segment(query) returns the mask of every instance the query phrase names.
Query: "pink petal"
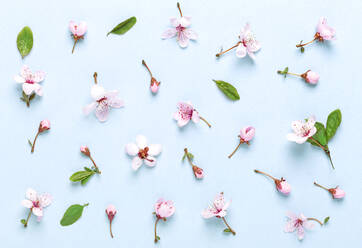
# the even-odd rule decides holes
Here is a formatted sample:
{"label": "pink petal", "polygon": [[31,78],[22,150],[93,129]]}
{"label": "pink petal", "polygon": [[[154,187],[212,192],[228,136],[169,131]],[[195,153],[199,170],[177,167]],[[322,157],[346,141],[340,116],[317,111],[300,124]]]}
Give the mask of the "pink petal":
{"label": "pink petal", "polygon": [[76,30],[75,26],[77,25],[74,21],[70,21],[69,24],[69,28],[71,32],[71,33],[75,35],[76,34]]}
{"label": "pink petal", "polygon": [[118,98],[112,98],[110,99],[109,99],[108,103],[110,107],[115,108],[119,108],[124,107],[124,101]]}
{"label": "pink petal", "polygon": [[174,28],[169,28],[171,29],[167,29],[161,36],[162,39],[166,39],[174,37],[177,33],[177,30]]}
{"label": "pink petal", "polygon": [[160,154],[162,150],[162,146],[159,144],[151,144],[148,146],[149,148],[148,154],[152,156],[156,156]]}
{"label": "pink petal", "polygon": [[34,190],[30,188],[28,188],[26,192],[26,198],[27,198],[31,201],[36,201],[37,199],[37,192]]}
{"label": "pink petal", "polygon": [[156,158],[152,157],[153,156],[148,156],[147,159],[144,159],[144,163],[148,166],[150,167],[154,167],[156,164],[156,160],[157,162]]}
{"label": "pink petal", "polygon": [[87,115],[93,111],[94,111],[95,107],[96,109],[97,103],[98,102],[94,102],[90,104],[89,104],[83,108],[83,112],[86,116]]}
{"label": "pink petal", "polygon": [[37,216],[39,217],[43,216],[43,212],[42,208],[39,208],[35,207],[32,209],[32,213]]}
{"label": "pink petal", "polygon": [[236,56],[240,58],[241,58],[245,57],[247,53],[246,48],[246,47],[241,44],[239,44],[236,50]]}
{"label": "pink petal", "polygon": [[289,233],[294,232],[296,228],[295,226],[295,222],[291,220],[292,221],[288,221],[285,226],[284,231],[285,232]]}
{"label": "pink petal", "polygon": [[22,85],[22,88],[25,94],[29,96],[30,95],[32,94],[36,87],[34,84],[23,83],[25,84]]}
{"label": "pink petal", "polygon": [[297,229],[297,235],[299,240],[302,240],[304,237],[304,230],[302,226],[299,226],[295,229]]}
{"label": "pink petal", "polygon": [[303,222],[303,227],[306,229],[310,229],[308,230],[313,229],[314,225],[315,224],[310,221],[307,220]]}
{"label": "pink petal", "polygon": [[36,83],[32,84],[34,85],[34,89],[35,93],[39,96],[42,96],[43,95],[43,91],[41,85],[40,85]]}
{"label": "pink petal", "polygon": [[139,150],[139,149],[136,144],[132,143],[130,143],[126,145],[125,149],[127,154],[131,156],[136,156],[138,154]]}
{"label": "pink petal", "polygon": [[191,25],[191,17],[181,17],[179,20],[179,24],[183,27],[187,27]]}
{"label": "pink petal", "polygon": [[201,216],[202,214],[202,217],[206,219],[211,218],[215,216],[216,216],[215,213],[217,210],[211,207],[208,208],[202,211]]}
{"label": "pink petal", "polygon": [[39,202],[41,207],[43,208],[49,206],[52,202],[52,196],[50,194],[46,193],[39,196]]}
{"label": "pink petal", "polygon": [[33,205],[32,201],[28,200],[24,200],[20,203],[25,207],[28,208],[32,208],[33,206]]}
{"label": "pink petal", "polygon": [[24,78],[18,75],[16,75],[15,77],[14,75],[14,80],[18,83],[25,83],[26,81]]}
{"label": "pink petal", "polygon": [[82,36],[86,33],[87,29],[87,25],[85,21],[81,21],[78,26],[77,31],[77,36]]}
{"label": "pink petal", "polygon": [[140,166],[141,166],[143,162],[142,159],[141,159],[137,156],[133,158],[132,163],[132,169],[136,171],[137,170],[138,170]]}
{"label": "pink petal", "polygon": [[198,123],[200,120],[199,114],[195,109],[192,114],[192,120],[194,123]]}
{"label": "pink petal", "polygon": [[179,31],[177,35],[178,45],[179,43],[180,47],[185,48],[188,46],[189,41],[189,37],[186,35],[188,35],[185,31],[181,31],[180,32]]}
{"label": "pink petal", "polygon": [[45,72],[41,71],[38,71],[34,73],[33,76],[33,81],[36,83],[38,83],[44,80],[45,76]]}
{"label": "pink petal", "polygon": [[32,77],[32,73],[30,69],[27,65],[24,65],[21,69],[20,75],[25,79],[30,79]]}
{"label": "pink petal", "polygon": [[179,127],[182,127],[186,125],[187,123],[188,125],[189,119],[182,119],[180,118],[177,123]]}
{"label": "pink petal", "polygon": [[192,40],[197,40],[198,38],[198,37],[197,33],[190,29],[185,30],[183,31],[186,32],[187,37]]}
{"label": "pink petal", "polygon": [[109,109],[108,106],[106,106],[102,104],[98,104],[98,106],[96,108],[95,114],[99,121],[103,122],[107,120],[108,118],[109,113]]}

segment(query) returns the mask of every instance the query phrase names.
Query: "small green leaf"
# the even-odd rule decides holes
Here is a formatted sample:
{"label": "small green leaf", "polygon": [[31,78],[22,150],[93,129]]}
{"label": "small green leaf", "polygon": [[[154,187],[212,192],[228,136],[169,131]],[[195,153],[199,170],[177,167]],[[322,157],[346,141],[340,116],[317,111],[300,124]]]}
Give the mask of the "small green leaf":
{"label": "small green leaf", "polygon": [[[319,122],[316,122],[315,125],[316,129],[317,127],[317,131],[314,135],[313,138],[318,141],[321,145],[327,148],[328,148],[327,145],[328,143],[327,136],[325,128],[323,124]],[[317,143],[310,139],[308,139],[307,142],[308,142],[315,146],[320,146]]]}
{"label": "small green leaf", "polygon": [[157,238],[155,239],[160,240],[160,237],[158,236],[155,237]]}
{"label": "small green leaf", "polygon": [[64,214],[60,222],[61,225],[64,226],[68,226],[74,224],[82,215],[84,207],[88,206],[90,204],[86,203],[88,204],[82,205],[76,204],[69,207]]}
{"label": "small green leaf", "polygon": [[31,141],[29,140],[31,139],[28,139],[28,143],[32,148],[33,145]]}
{"label": "small green leaf", "polygon": [[325,218],[323,223],[324,225],[327,224],[330,218],[329,216]]}
{"label": "small green leaf", "polygon": [[327,140],[329,141],[335,134],[342,120],[342,115],[340,110],[338,109],[335,110],[329,114],[327,121],[326,128]]}
{"label": "small green leaf", "polygon": [[25,225],[26,224],[26,220],[25,219],[21,219],[21,221],[20,222]]}
{"label": "small green leaf", "polygon": [[228,228],[224,229],[223,231],[227,233],[231,232],[232,231]]}
{"label": "small green leaf", "polygon": [[186,157],[186,153],[185,152],[182,158],[182,163],[184,161]]}
{"label": "small green leaf", "polygon": [[31,29],[27,26],[20,31],[20,32],[17,37],[17,47],[22,57],[23,58],[29,54],[33,46],[33,34]]}
{"label": "small green leaf", "polygon": [[301,47],[300,51],[301,49],[301,53],[304,53],[305,49],[304,47]]}
{"label": "small green leaf", "polygon": [[85,171],[92,172],[92,170],[87,167],[84,167]]}
{"label": "small green leaf", "polygon": [[230,99],[234,101],[239,100],[240,100],[240,97],[238,93],[236,88],[230,84],[224,81],[220,80],[213,80],[221,91]]}
{"label": "small green leaf", "polygon": [[113,34],[121,35],[126,33],[128,31],[135,25],[137,20],[136,17],[132,17],[122,22],[115,27],[109,32],[108,31],[107,36],[112,33]]}
{"label": "small green leaf", "polygon": [[194,159],[194,155],[193,154],[189,152],[187,155],[190,160],[192,161]]}
{"label": "small green leaf", "polygon": [[69,180],[74,182],[81,181],[93,175],[95,173],[92,171],[79,171],[75,173],[69,178]]}
{"label": "small green leaf", "polygon": [[81,180],[81,185],[85,185],[89,180],[91,177],[92,176],[89,176]]}

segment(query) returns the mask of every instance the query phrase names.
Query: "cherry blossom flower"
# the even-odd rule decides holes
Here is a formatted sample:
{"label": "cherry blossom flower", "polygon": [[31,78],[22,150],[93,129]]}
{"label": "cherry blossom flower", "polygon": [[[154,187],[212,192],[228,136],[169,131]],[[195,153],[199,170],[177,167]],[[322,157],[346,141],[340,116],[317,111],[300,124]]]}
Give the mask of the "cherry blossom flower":
{"label": "cherry blossom flower", "polygon": [[45,77],[45,72],[41,71],[36,71],[38,72],[32,73],[32,72],[28,66],[24,65],[21,69],[20,74],[15,76],[14,75],[14,79],[17,83],[21,83],[22,85],[23,94],[21,100],[22,100],[26,103],[28,107],[30,106],[30,102],[35,96],[35,94],[39,96],[43,96],[43,91],[41,86],[39,83],[43,81]]}
{"label": "cherry blossom flower", "polygon": [[76,45],[79,40],[83,39],[85,34],[87,30],[87,24],[85,21],[81,21],[79,24],[74,22],[75,21],[70,21],[69,26],[70,31],[74,40],[74,44],[72,49],[72,53],[74,53],[74,50]]}
{"label": "cherry blossom flower", "polygon": [[33,142],[31,142],[28,138],[28,143],[30,144],[31,148],[31,153],[35,152],[34,151],[36,142],[39,135],[40,134],[50,129],[50,121],[45,119],[46,120],[42,120],[39,125],[38,131],[35,137]]}
{"label": "cherry blossom flower", "polygon": [[27,208],[30,209],[27,219],[22,219],[21,222],[24,226],[24,227],[28,227],[27,226],[32,213],[33,214],[38,217],[37,220],[39,221],[42,219],[43,215],[43,209],[51,204],[52,200],[52,199],[51,195],[47,193],[41,194],[36,194],[38,193],[34,190],[30,188],[28,188],[26,192],[26,199],[21,202],[22,205]]}
{"label": "cherry blossom flower", "polygon": [[144,60],[142,60],[142,64],[146,67],[151,77],[150,89],[152,93],[156,94],[158,92],[160,84],[161,83],[157,81],[153,76],[151,71]]}
{"label": "cherry blossom flower", "polygon": [[[295,214],[291,212],[287,212],[287,216],[289,219],[284,229],[285,232],[290,233],[297,231],[296,232],[299,240],[303,240],[305,232],[304,229],[311,230],[314,226],[315,225],[309,221],[314,221],[318,222],[321,226],[324,226],[322,222],[315,218],[308,218],[301,214],[298,216]],[[328,221],[329,217],[328,216],[325,220],[325,224]]]}
{"label": "cherry blossom flower", "polygon": [[302,78],[307,83],[312,84],[314,85],[318,83],[320,77],[319,74],[313,71],[309,70],[308,69],[305,73],[301,74],[292,73],[287,70],[289,70],[287,66],[283,71],[279,70],[276,72],[279,74],[281,74],[285,76],[289,74],[290,75],[296,76]]}
{"label": "cherry blossom flower", "polygon": [[251,30],[250,25],[248,22],[242,30],[239,36],[240,41],[237,44],[230,48],[217,54],[216,53],[216,57],[219,57],[225,53],[237,47],[236,52],[236,56],[240,58],[244,58],[248,54],[250,58],[255,59],[255,57],[254,53],[260,50],[261,48],[260,42],[256,40],[254,34]]}
{"label": "cherry blossom flower", "polygon": [[315,185],[321,188],[326,190],[332,195],[333,199],[341,199],[345,197],[345,191],[343,191],[343,190],[338,187],[340,186],[338,186],[334,188],[327,188],[315,182],[314,181],[314,185]]}
{"label": "cherry blossom flower", "polygon": [[115,206],[111,204],[106,208],[106,210],[105,211],[108,217],[108,219],[110,223],[110,234],[112,238],[114,237],[112,231],[112,223],[113,219],[117,212]]}
{"label": "cherry blossom flower", "polygon": [[95,110],[95,114],[99,121],[103,122],[107,120],[108,119],[109,111],[112,108],[120,108],[124,106],[124,104],[123,100],[119,99],[118,96],[119,93],[118,90],[107,91],[102,87],[97,84],[97,73],[94,73],[94,75],[95,85],[92,86],[91,91],[91,95],[94,100],[95,101],[91,103],[85,107],[83,109],[84,114],[86,115],[90,114],[93,110]]}
{"label": "cherry blossom flower", "polygon": [[147,166],[152,167],[156,165],[156,160],[155,156],[158,156],[161,152],[163,147],[159,144],[153,144],[147,145],[147,140],[145,136],[141,135],[137,135],[136,139],[136,143],[130,143],[126,145],[125,149],[126,153],[130,156],[134,156],[133,160],[132,161],[132,166],[133,170],[138,170],[143,163],[144,162]]}
{"label": "cherry blossom flower", "polygon": [[160,219],[161,220],[165,221],[175,213],[175,207],[173,202],[169,200],[167,201],[161,198],[158,200],[154,206],[155,212],[152,214],[155,214],[156,218],[154,230],[154,242],[157,243],[160,239],[160,238],[157,234],[157,225]]}
{"label": "cherry blossom flower", "polygon": [[185,148],[184,151],[184,155],[182,159],[184,162],[184,160],[186,157],[189,163],[192,167],[192,168],[195,178],[200,179],[204,178],[204,173],[203,169],[195,165],[194,165],[192,161],[193,161],[194,155],[189,152],[187,148]]}
{"label": "cherry blossom flower", "polygon": [[180,47],[184,48],[188,46],[189,42],[189,40],[196,40],[198,37],[196,33],[192,30],[188,28],[191,24],[191,17],[187,17],[183,16],[179,3],[177,3],[177,6],[179,10],[181,18],[171,18],[170,21],[173,28],[168,29],[161,35],[162,39],[167,39],[172,38],[177,35],[177,40]]}
{"label": "cherry blossom flower", "polygon": [[231,202],[232,201],[225,202],[224,195],[222,191],[221,193],[217,195],[214,199],[213,203],[207,209],[203,210],[201,214],[203,218],[208,219],[213,217],[220,218],[221,218],[227,227],[224,231],[225,232],[231,233],[236,236],[236,232],[230,227],[226,221],[225,217],[227,214],[227,210]]}
{"label": "cherry blossom flower", "polygon": [[95,162],[91,155],[89,148],[86,146],[81,146],[80,149],[81,153],[83,154],[90,159],[93,164],[93,168],[96,173],[101,174],[101,172]]}
{"label": "cherry blossom flower", "polygon": [[303,144],[317,132],[315,125],[316,122],[314,117],[312,116],[306,121],[300,121],[302,120],[294,121],[292,123],[292,128],[294,132],[287,135],[287,140],[295,142],[299,144]]}
{"label": "cherry blossom flower", "polygon": [[254,170],[255,173],[259,173],[264,175],[272,179],[274,182],[276,186],[276,189],[280,192],[286,195],[287,195],[291,192],[291,188],[290,184],[286,182],[286,181],[283,177],[280,179],[275,178],[268,174],[259,170]]}
{"label": "cherry blossom flower", "polygon": [[195,109],[194,108],[191,102],[179,102],[177,105],[178,111],[174,113],[174,118],[177,122],[178,126],[181,127],[185,126],[191,119],[194,123],[198,123],[200,120],[201,119],[203,121],[211,128],[211,126],[206,119],[205,119],[199,115],[198,111]]}
{"label": "cherry blossom flower", "polygon": [[255,134],[255,128],[251,126],[246,126],[248,127],[243,127],[240,132],[239,139],[239,143],[237,147],[236,146],[235,150],[227,157],[230,158],[233,156],[240,146],[242,144],[247,143],[245,144],[250,145],[250,142],[253,138]]}
{"label": "cherry blossom flower", "polygon": [[321,17],[319,21],[317,26],[317,30],[314,36],[314,39],[308,42],[303,44],[303,41],[296,45],[297,48],[301,48],[301,52],[304,52],[304,46],[305,46],[314,42],[315,41],[323,42],[323,41],[327,40],[331,40],[335,39],[335,35],[336,33],[335,29],[327,25],[327,21],[325,17]]}

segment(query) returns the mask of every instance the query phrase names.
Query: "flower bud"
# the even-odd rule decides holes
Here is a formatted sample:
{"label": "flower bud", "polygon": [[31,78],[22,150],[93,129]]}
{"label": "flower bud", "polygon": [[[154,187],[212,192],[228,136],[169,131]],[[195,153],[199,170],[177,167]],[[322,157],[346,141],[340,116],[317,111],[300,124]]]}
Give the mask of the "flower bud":
{"label": "flower bud", "polygon": [[310,70],[309,70],[300,76],[303,78],[304,78],[305,82],[312,84],[317,84],[318,81],[320,77],[317,73]]}
{"label": "flower bud", "polygon": [[192,167],[195,177],[198,179],[202,179],[204,177],[204,173],[203,169],[196,166],[194,166]]}
{"label": "flower bud", "polygon": [[276,187],[278,191],[286,195],[290,193],[291,192],[291,188],[290,184],[285,181],[285,179],[281,178],[281,180],[275,180]]}
{"label": "flower bud", "polygon": [[253,139],[253,138],[255,134],[255,128],[251,126],[247,126],[247,127],[242,128],[240,132],[240,136],[239,136],[242,141],[244,142],[248,142]]}
{"label": "flower bud", "polygon": [[107,215],[110,222],[112,222],[113,219],[117,212],[115,206],[111,204],[105,209],[107,210],[105,210]]}
{"label": "flower bud", "polygon": [[44,121],[43,119],[40,123],[39,128],[39,132],[43,132],[50,129],[50,121],[46,119]]}
{"label": "flower bud", "polygon": [[333,195],[331,196],[335,199],[339,199],[344,198],[345,194],[345,192],[337,186],[338,187],[329,189],[329,192]]}
{"label": "flower bud", "polygon": [[155,94],[156,93],[157,93],[159,88],[160,82],[159,82],[153,77],[152,76],[151,81],[150,88],[151,92]]}
{"label": "flower bud", "polygon": [[88,147],[86,146],[81,146],[80,149],[81,152],[85,155],[89,157],[90,156],[90,152]]}

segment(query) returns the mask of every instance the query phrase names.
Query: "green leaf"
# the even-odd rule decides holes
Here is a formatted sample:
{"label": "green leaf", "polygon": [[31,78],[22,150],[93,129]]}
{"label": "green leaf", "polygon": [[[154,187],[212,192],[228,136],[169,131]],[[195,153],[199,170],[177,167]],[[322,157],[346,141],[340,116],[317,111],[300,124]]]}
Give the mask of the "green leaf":
{"label": "green leaf", "polygon": [[28,142],[31,147],[33,146],[32,141],[31,143],[30,139],[28,139]]}
{"label": "green leaf", "polygon": [[86,203],[88,204],[82,205],[76,204],[69,207],[64,214],[60,222],[61,225],[64,226],[68,226],[74,224],[82,215],[84,207],[88,206],[90,204]]}
{"label": "green leaf", "polygon": [[17,47],[22,57],[23,58],[29,54],[33,46],[33,34],[31,29],[27,26],[20,31],[20,32],[17,37]]}
{"label": "green leaf", "polygon": [[74,182],[81,181],[93,175],[95,173],[92,171],[79,171],[75,173],[69,178],[69,180]]}
{"label": "green leaf", "polygon": [[85,185],[89,180],[91,177],[92,176],[89,176],[81,180],[81,185]]}
{"label": "green leaf", "polygon": [[[324,147],[328,148],[327,146],[328,142],[327,137],[326,130],[323,124],[319,122],[317,122],[316,121],[315,126],[317,129],[317,131],[313,137],[316,140],[323,146],[326,146]],[[308,142],[315,146],[320,146],[317,143],[310,139],[308,139],[307,142]]]}
{"label": "green leaf", "polygon": [[160,240],[160,237],[158,236],[155,237],[157,238],[155,239]]}
{"label": "green leaf", "polygon": [[329,216],[325,218],[323,223],[324,225],[327,224],[330,218]]}
{"label": "green leaf", "polygon": [[228,228],[224,229],[223,231],[228,233],[232,231]]}
{"label": "green leaf", "polygon": [[87,167],[84,167],[85,171],[92,172],[92,170]]}
{"label": "green leaf", "polygon": [[21,221],[20,222],[25,225],[26,224],[26,220],[25,219],[21,219]]}
{"label": "green leaf", "polygon": [[305,49],[304,47],[301,47],[300,51],[301,49],[301,53],[304,53]]}
{"label": "green leaf", "polygon": [[182,158],[182,163],[184,161],[186,157],[186,153],[185,152]]}
{"label": "green leaf", "polygon": [[137,20],[136,17],[132,17],[122,22],[115,27],[109,32],[108,31],[107,36],[112,33],[113,34],[121,35],[124,34],[132,28],[135,24]]}
{"label": "green leaf", "polygon": [[239,100],[240,100],[240,97],[238,93],[236,88],[230,84],[224,81],[220,80],[213,80],[221,91],[230,99],[234,101]]}
{"label": "green leaf", "polygon": [[335,134],[342,120],[342,115],[340,110],[338,109],[335,110],[329,114],[327,121],[326,128],[327,140],[329,141]]}
{"label": "green leaf", "polygon": [[194,159],[194,155],[193,154],[189,152],[187,155],[190,160],[192,161]]}

